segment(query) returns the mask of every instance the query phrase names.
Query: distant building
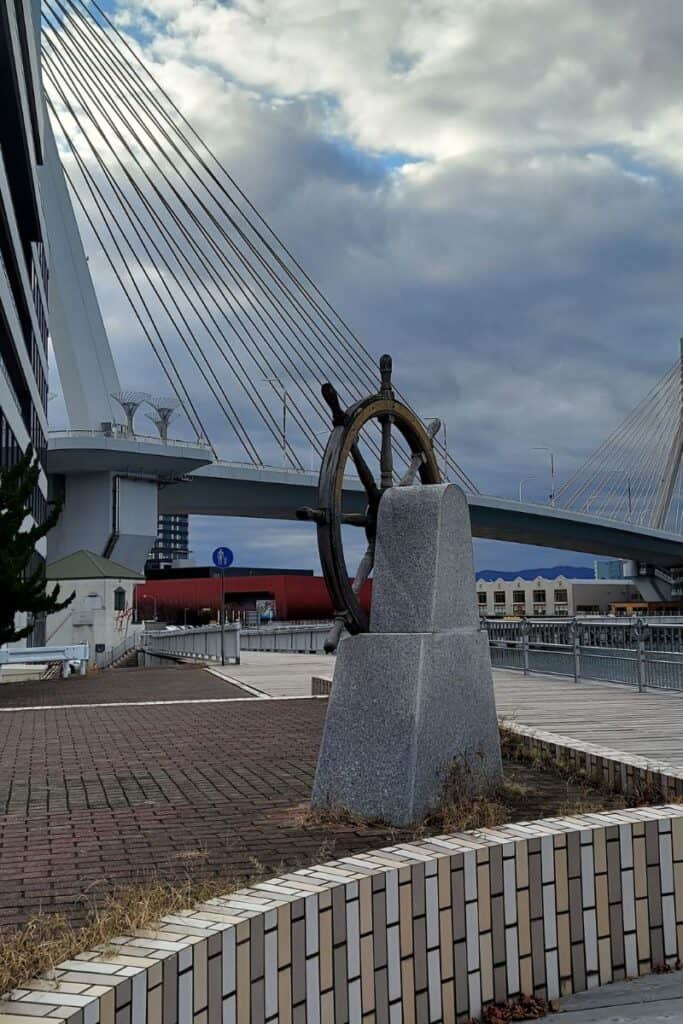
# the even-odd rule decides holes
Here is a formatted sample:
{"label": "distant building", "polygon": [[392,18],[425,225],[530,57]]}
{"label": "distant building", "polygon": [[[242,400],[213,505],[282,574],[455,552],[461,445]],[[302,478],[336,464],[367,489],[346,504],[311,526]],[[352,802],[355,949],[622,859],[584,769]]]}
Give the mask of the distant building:
{"label": "distant building", "polygon": [[47,565],[47,579],[60,584],[62,595],[66,596],[75,590],[77,596],[67,608],[48,617],[46,643],[56,645],[89,643],[91,660],[99,652],[111,649],[130,632],[141,628],[133,624],[134,587],[143,580],[140,574],[92,552],[81,550]]}
{"label": "distant building", "polygon": [[176,514],[158,514],[157,538],[145,566],[146,573],[152,570],[170,568],[176,561],[189,559],[189,515],[184,513]]}
{"label": "distant building", "polygon": [[624,578],[623,565],[623,560],[596,560],[594,563],[594,575],[595,579],[604,580],[621,580]]}
{"label": "distant building", "polygon": [[496,617],[541,617],[546,616],[557,617],[597,614],[609,614],[612,604],[641,600],[638,591],[630,581],[595,580],[573,580],[561,576],[551,580],[540,577],[530,581],[520,577],[511,581],[500,579],[493,581],[478,580],[476,584],[478,609],[481,616]]}
{"label": "distant building", "polygon": [[[47,316],[48,262],[38,180],[38,166],[43,160],[43,98],[38,45],[40,7],[31,0],[4,0],[0,5],[0,95],[2,99],[0,126],[0,466],[14,465],[30,443],[44,468],[46,455],[47,360],[48,326]],[[46,510],[47,477],[43,471],[31,502],[34,520],[43,520]],[[44,643],[44,621],[38,620],[27,642],[34,645]],[[43,538],[34,554],[34,569],[44,565],[46,546]]]}
{"label": "distant building", "polygon": [[[212,567],[176,568],[152,573],[145,582],[136,586],[135,602],[139,621],[156,618],[170,624],[193,625],[217,620],[223,602],[229,619],[240,619],[246,624],[275,618],[279,620],[326,620],[332,618],[334,610],[324,579],[308,570],[292,570],[232,567],[224,572],[222,587],[220,571]],[[367,581],[361,593],[361,604],[368,612],[371,592],[371,581]]]}

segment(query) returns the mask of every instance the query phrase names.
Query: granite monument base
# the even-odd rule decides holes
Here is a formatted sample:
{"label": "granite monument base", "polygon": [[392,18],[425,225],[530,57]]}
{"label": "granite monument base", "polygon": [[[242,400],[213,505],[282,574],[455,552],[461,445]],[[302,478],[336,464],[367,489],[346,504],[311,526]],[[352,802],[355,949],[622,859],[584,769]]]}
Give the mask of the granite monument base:
{"label": "granite monument base", "polygon": [[455,772],[462,792],[480,794],[494,789],[502,779],[499,734],[495,716],[487,634],[467,627],[438,633],[364,634],[344,639],[339,646],[322,747],[312,795],[312,805],[315,809],[345,810],[369,819],[386,821],[401,826],[420,821],[441,802],[445,778]]}
{"label": "granite monument base", "polygon": [[366,817],[404,826],[422,819],[442,802],[444,781],[457,782],[461,792],[475,795],[496,789],[503,777],[487,634],[480,629],[476,603],[470,520],[466,496],[455,484],[388,488],[379,503],[370,632],[342,640],[339,648],[312,798],[312,807],[342,809]]}

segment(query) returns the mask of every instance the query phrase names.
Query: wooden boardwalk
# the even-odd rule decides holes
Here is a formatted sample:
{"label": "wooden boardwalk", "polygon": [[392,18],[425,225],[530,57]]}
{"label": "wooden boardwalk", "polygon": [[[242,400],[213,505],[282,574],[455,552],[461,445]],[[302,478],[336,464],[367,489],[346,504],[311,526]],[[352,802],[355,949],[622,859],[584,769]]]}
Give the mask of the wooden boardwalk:
{"label": "wooden boardwalk", "polygon": [[594,682],[574,683],[572,678],[538,675],[523,676],[519,671],[494,670],[497,709],[500,717],[629,753],[666,762],[677,767],[683,766],[683,694],[666,691],[648,691],[642,694],[627,686]]}
{"label": "wooden boardwalk", "polygon": [[683,1021],[683,975],[680,971],[675,973],[644,977],[631,981],[618,982],[562,999],[560,1003],[562,1013],[556,1018],[553,1014],[547,1018],[548,1024],[555,1021],[559,1024],[640,1024],[673,1024]]}

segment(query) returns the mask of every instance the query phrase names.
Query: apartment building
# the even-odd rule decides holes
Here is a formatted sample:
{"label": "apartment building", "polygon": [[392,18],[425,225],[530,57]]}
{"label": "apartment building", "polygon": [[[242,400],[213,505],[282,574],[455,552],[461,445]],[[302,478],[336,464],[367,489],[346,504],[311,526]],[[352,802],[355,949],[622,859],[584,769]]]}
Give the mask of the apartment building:
{"label": "apartment building", "polygon": [[145,570],[169,568],[178,560],[185,560],[189,558],[189,515],[184,513],[173,514],[161,513],[158,517],[157,538],[145,566]]}
{"label": "apartment building", "polygon": [[[38,166],[43,162],[43,105],[38,42],[40,4],[31,0],[2,0],[0,7],[0,465],[7,467],[16,463],[30,442],[44,468],[47,445],[48,256],[38,180]],[[46,513],[47,477],[43,470],[33,498],[32,514],[38,522]],[[29,643],[43,643],[44,622],[36,622]],[[35,554],[35,568],[44,562],[46,552],[43,540]]]}

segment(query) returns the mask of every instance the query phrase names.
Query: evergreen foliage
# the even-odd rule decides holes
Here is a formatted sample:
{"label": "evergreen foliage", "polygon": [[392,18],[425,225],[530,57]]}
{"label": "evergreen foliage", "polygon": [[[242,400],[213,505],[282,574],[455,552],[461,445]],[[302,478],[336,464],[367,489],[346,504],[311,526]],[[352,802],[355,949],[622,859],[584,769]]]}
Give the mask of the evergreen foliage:
{"label": "evergreen foliage", "polygon": [[[33,448],[29,445],[24,455],[14,466],[0,469],[0,645],[17,641],[29,635],[33,627],[33,619],[42,614],[49,614],[67,607],[75,597],[75,591],[65,600],[59,601],[60,589],[58,584],[48,594],[43,564],[31,568],[37,543],[55,526],[61,511],[61,505],[54,504],[44,521],[27,529],[21,529],[27,517],[31,515],[33,494],[39,480],[40,464],[34,456]],[[15,616],[21,612],[28,614],[28,624],[23,628],[15,629]]]}

